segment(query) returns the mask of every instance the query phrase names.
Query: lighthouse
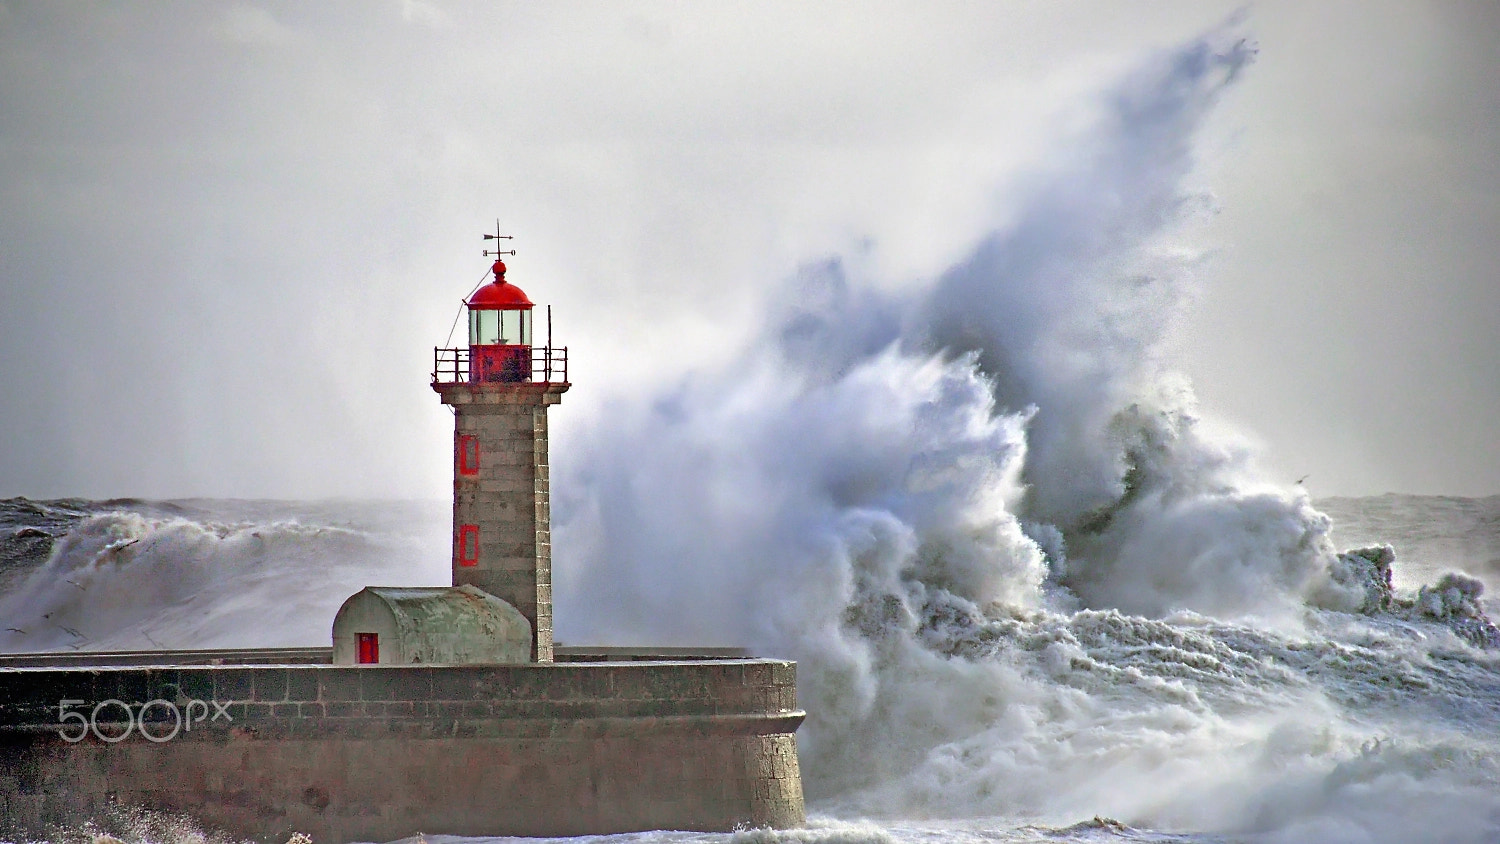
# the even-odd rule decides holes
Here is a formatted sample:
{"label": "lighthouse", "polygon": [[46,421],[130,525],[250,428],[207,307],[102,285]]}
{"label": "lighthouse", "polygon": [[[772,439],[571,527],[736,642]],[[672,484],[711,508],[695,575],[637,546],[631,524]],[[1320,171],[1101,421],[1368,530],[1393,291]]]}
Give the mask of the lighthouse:
{"label": "lighthouse", "polygon": [[[545,345],[534,342],[535,304],[508,278],[503,256],[515,253],[496,249],[483,253],[494,258],[490,282],[479,287],[467,301],[468,346],[435,349],[432,387],[454,413],[453,468],[452,586],[472,586],[515,607],[531,626],[533,662],[553,661],[548,411],[568,389],[566,348],[552,346],[550,307],[547,311]],[[483,237],[497,242],[508,238],[497,234]]]}
{"label": "lighthouse", "polygon": [[[726,832],[754,827],[793,828],[806,822],[795,733],[807,714],[796,706],[796,664],[730,648],[553,646],[547,410],[568,390],[567,351],[551,344],[550,318],[536,320],[537,305],[508,279],[500,252],[485,251],[496,260],[459,312],[469,317],[466,345],[435,349],[431,386],[454,415],[452,585],[364,587],[345,600],[333,619],[330,647],[0,656],[0,781],[22,782],[24,794],[0,793],[0,840],[31,840],[113,810],[182,813],[238,838],[284,838],[299,829],[328,844],[420,838],[422,834],[521,837],[602,836],[660,829]],[[532,336],[538,321],[548,328],[542,346]]]}

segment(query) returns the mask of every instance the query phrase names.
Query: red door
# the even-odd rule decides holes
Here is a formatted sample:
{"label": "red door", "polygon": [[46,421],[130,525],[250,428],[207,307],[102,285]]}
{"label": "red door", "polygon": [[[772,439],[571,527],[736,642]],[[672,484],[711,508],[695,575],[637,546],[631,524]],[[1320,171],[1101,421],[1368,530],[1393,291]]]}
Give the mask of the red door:
{"label": "red door", "polygon": [[378,633],[357,633],[357,663],[362,664],[379,664],[379,650]]}

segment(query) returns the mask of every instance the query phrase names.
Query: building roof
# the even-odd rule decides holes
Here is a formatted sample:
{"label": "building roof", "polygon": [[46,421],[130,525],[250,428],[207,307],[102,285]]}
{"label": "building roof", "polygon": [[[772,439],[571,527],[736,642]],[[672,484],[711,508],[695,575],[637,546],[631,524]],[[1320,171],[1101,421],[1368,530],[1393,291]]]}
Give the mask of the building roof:
{"label": "building roof", "polygon": [[512,605],[473,586],[465,585],[456,587],[366,587],[364,591],[383,601],[390,609],[404,638],[412,638],[424,631],[447,630],[477,630],[493,634],[511,629],[519,613]]}
{"label": "building roof", "polygon": [[502,260],[497,259],[493,265],[494,281],[478,289],[470,298],[467,304],[470,309],[528,309],[534,306],[524,292],[514,285],[505,280],[506,268]]}

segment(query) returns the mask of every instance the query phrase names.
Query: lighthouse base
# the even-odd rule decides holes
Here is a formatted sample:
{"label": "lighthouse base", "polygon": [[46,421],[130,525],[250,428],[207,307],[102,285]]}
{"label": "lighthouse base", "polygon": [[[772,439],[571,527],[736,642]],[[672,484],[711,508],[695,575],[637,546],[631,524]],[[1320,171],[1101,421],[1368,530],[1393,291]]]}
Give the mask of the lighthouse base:
{"label": "lighthouse base", "polygon": [[[278,842],[299,831],[321,843],[397,839],[421,833],[478,836],[565,836],[665,829],[724,831],[747,827],[801,826],[804,812],[794,733],[805,715],[795,708],[794,663],[758,659],[713,659],[669,662],[614,662],[442,667],[295,665],[0,668],[0,808],[11,833],[43,834],[49,826],[103,817],[116,805],[179,812],[240,838]],[[98,732],[70,744],[77,722],[59,723],[59,700],[96,721]],[[191,712],[194,699],[215,716],[174,732],[173,710]],[[144,722],[134,715],[150,700]]]}

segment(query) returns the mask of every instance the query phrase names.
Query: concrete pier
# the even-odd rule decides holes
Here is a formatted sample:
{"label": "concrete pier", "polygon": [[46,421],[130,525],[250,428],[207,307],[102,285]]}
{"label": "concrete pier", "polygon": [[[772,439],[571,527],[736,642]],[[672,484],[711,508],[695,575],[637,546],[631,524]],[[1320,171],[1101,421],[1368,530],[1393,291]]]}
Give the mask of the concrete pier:
{"label": "concrete pier", "polygon": [[48,826],[100,816],[113,803],[180,812],[240,837],[280,844],[293,832],[309,833],[317,843],[395,839],[418,834],[561,836],[659,829],[722,831],[748,826],[793,827],[805,821],[794,732],[805,716],[796,708],[794,663],[757,659],[698,659],[437,667],[297,665],[117,666],[0,668],[0,809],[8,834],[40,834]]}

